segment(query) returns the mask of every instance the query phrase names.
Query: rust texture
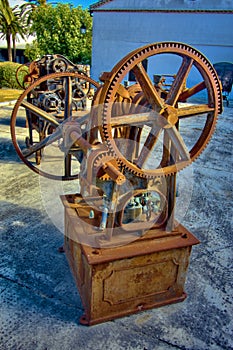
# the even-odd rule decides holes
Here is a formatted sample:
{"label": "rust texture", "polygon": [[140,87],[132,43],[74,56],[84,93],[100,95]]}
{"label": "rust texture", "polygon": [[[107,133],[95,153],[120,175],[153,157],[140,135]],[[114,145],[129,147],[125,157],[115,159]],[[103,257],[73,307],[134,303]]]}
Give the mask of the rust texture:
{"label": "rust texture", "polygon": [[[185,296],[183,289],[191,247],[199,241],[176,223],[174,215],[176,200],[176,174],[195,160],[206,147],[214,131],[218,116],[222,111],[222,97],[221,84],[213,66],[198,50],[183,43],[163,42],[146,45],[130,53],[117,63],[111,72],[103,72],[100,85],[69,61],[59,55],[47,56],[31,64],[25,79],[26,88],[14,107],[11,120],[11,131],[13,143],[18,154],[24,163],[37,173],[56,180],[66,180],[79,179],[80,192],[62,197],[66,216],[65,236],[65,249],[79,288],[86,312],[83,323],[91,324],[149,308],[183,300]],[[50,169],[44,168],[45,158],[49,158]],[[56,163],[58,157],[63,158],[61,166]],[[168,71],[164,72],[167,62],[171,63]],[[192,130],[193,123],[199,127]]]}
{"label": "rust texture", "polygon": [[154,232],[129,244],[120,247],[95,249],[91,247],[79,243],[68,237],[76,235],[72,225],[72,215],[69,210],[75,212],[75,209],[70,209],[66,208],[66,228],[65,251],[79,291],[85,311],[79,322],[85,325],[92,325],[109,320],[153,308],[169,304],[183,301],[186,297],[184,287],[192,245],[200,243],[197,239],[183,227],[179,226],[176,231],[171,234],[165,234],[164,230],[156,230],[156,236],[153,237]]}

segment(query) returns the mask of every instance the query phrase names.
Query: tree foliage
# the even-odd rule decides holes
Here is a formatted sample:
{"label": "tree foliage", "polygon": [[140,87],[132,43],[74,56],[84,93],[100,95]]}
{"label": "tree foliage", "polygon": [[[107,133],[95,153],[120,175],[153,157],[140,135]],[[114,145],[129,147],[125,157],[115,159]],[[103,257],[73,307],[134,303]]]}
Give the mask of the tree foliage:
{"label": "tree foliage", "polygon": [[43,57],[43,53],[41,53],[41,51],[38,45],[38,43],[36,39],[29,44],[28,43],[26,44],[24,54],[26,58],[27,56],[28,61],[30,62],[40,58],[42,55]]}
{"label": "tree foliage", "polygon": [[[85,64],[90,63],[91,57],[92,20],[88,10],[83,10],[81,6],[75,7],[68,4],[62,4],[58,3],[56,7],[49,4],[37,6],[33,11],[32,18],[33,23],[31,29],[34,34],[36,34],[37,42],[37,46],[40,52],[40,55],[51,54],[62,54],[75,63],[81,63]],[[83,24],[86,28],[86,34],[81,34],[80,29]],[[32,53],[29,47],[27,47],[28,52]]]}
{"label": "tree foliage", "polygon": [[0,62],[0,89],[4,87],[5,88],[17,89],[21,89],[21,87],[23,83],[24,76],[28,73],[28,68],[25,66],[23,70],[19,70],[18,75],[18,82],[16,78],[16,73],[18,68],[21,67],[21,64],[12,62]]}

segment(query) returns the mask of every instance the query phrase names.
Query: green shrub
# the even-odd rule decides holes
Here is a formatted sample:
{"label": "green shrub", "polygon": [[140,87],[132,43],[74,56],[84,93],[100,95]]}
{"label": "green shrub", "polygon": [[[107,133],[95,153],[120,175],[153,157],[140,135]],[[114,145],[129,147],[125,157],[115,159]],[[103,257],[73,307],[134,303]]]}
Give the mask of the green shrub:
{"label": "green shrub", "polygon": [[0,88],[7,88],[20,89],[23,82],[23,78],[28,70],[29,69],[25,66],[22,67],[24,68],[19,70],[18,77],[19,83],[17,82],[16,75],[17,68],[22,65],[17,63],[11,62],[0,62]]}

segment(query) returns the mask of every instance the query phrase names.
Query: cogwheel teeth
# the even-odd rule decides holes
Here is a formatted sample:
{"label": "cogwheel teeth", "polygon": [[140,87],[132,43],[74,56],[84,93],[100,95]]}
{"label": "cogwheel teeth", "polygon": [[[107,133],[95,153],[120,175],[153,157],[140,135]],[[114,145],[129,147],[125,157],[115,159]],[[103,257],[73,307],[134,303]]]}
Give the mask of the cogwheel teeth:
{"label": "cogwheel teeth", "polygon": [[[102,123],[101,134],[109,149],[119,161],[123,167],[137,176],[144,178],[151,178],[159,176],[165,176],[174,174],[188,165],[198,157],[205,148],[209,141],[214,131],[218,115],[221,111],[222,105],[221,86],[217,74],[210,63],[205,56],[194,48],[183,43],[171,42],[162,42],[160,43],[154,43],[135,50],[120,61],[112,70],[112,76],[106,84],[106,85],[100,97],[100,103],[103,103],[105,107],[102,117]],[[150,169],[139,167],[122,155],[117,139],[113,139],[113,127],[111,127],[112,113],[112,109],[116,100],[116,91],[129,72],[136,66],[138,67],[134,72],[142,90],[144,97],[148,102],[148,107],[151,106],[157,111],[164,105],[166,111],[166,92],[162,93],[165,97],[161,97],[156,90],[148,74],[141,67],[142,61],[147,61],[149,68],[157,66],[154,64],[149,65],[149,60],[152,56],[161,55],[165,53],[165,60],[168,55],[173,55],[177,63],[177,57],[181,57],[181,63],[174,75],[177,79],[172,87],[171,94],[177,93],[177,96],[169,96],[169,101],[175,101],[172,105],[174,112],[179,114],[179,108],[178,103],[180,90],[179,85],[179,79],[185,84],[192,68],[198,70],[200,77],[204,80],[205,84],[200,83],[207,91],[207,101],[196,105],[201,110],[202,106],[206,106],[206,112],[204,108],[200,115],[205,116],[208,121],[204,125],[199,137],[189,149],[190,158],[189,162],[182,161],[171,163],[167,158],[167,163],[161,168]],[[179,133],[177,128],[175,140],[170,140],[175,146],[177,150],[182,149],[182,137],[177,136]],[[126,129],[131,130],[135,125],[129,123],[121,127]],[[145,125],[137,122],[136,126],[142,129]],[[188,117],[196,116],[195,109],[193,109],[193,114],[188,115]],[[160,114],[166,117],[166,113],[161,110]],[[191,64],[185,66],[186,58]],[[183,73],[184,68],[182,68],[187,66],[187,72]],[[211,110],[209,106],[213,106]]]}

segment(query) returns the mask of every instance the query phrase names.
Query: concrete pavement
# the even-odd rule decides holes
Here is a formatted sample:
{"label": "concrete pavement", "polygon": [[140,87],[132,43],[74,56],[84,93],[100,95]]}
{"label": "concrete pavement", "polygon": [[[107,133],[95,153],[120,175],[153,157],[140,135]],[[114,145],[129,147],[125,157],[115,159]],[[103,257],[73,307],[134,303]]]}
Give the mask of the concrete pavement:
{"label": "concrete pavement", "polygon": [[44,192],[39,177],[26,167],[19,159],[11,142],[9,127],[12,106],[0,106],[0,121],[1,141],[0,145],[1,173],[0,200],[1,200],[0,247],[0,350],[90,350],[173,350],[177,349],[196,350],[208,350],[233,349],[232,266],[232,219],[233,215],[232,206],[233,159],[232,155],[233,133],[233,108],[225,108],[224,113],[220,116],[216,131],[208,147],[193,165],[192,170],[193,181],[190,185],[191,196],[189,205],[181,216],[181,223],[201,240],[201,244],[193,248],[186,284],[187,299],[183,303],[175,304],[133,315],[95,326],[86,327],[79,324],[79,318],[83,312],[81,301],[64,254],[59,253],[58,248],[63,244],[63,235],[44,200]]}

